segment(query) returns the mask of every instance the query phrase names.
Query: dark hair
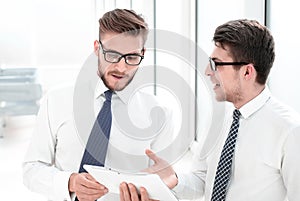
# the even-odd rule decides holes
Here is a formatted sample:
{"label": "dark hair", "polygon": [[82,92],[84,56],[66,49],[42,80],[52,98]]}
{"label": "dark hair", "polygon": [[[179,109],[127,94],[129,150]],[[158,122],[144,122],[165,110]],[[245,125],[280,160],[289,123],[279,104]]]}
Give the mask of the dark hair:
{"label": "dark hair", "polygon": [[232,57],[238,62],[247,62],[253,64],[257,72],[257,76],[256,81],[260,84],[265,84],[271,68],[273,64],[275,58],[274,45],[274,41],[272,36],[269,30],[258,22],[254,20],[240,19],[242,20],[236,20],[230,21],[216,28],[213,40],[217,46],[219,43],[223,49],[224,46],[228,47]]}
{"label": "dark hair", "polygon": [[146,41],[148,33],[148,26],[147,24],[141,15],[137,15],[134,10],[120,9],[115,9],[104,14],[99,20],[99,40],[101,35],[101,34],[109,32],[118,33],[125,33],[127,34],[136,36],[141,34],[144,42]]}

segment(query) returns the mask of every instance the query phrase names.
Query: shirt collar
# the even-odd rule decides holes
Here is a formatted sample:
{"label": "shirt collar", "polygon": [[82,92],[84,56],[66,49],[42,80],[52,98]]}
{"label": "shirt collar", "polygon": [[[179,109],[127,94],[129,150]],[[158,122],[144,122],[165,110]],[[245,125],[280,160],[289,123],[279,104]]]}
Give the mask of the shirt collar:
{"label": "shirt collar", "polygon": [[103,84],[102,80],[98,79],[100,80],[98,81],[96,86],[94,95],[94,99],[98,99],[101,95],[103,95],[105,91],[110,90]]}
{"label": "shirt collar", "polygon": [[257,111],[270,99],[271,95],[271,94],[268,87],[266,86],[261,93],[249,102],[247,103],[239,109],[242,115],[245,119],[249,117]]}
{"label": "shirt collar", "polygon": [[[94,95],[94,99],[99,99],[99,97],[103,95],[105,91],[109,90],[104,84],[102,80],[100,78],[96,86]],[[129,99],[130,97],[130,93],[127,93],[127,89],[126,91],[127,86],[121,91],[115,91],[114,94],[116,94],[124,104],[128,104]]]}

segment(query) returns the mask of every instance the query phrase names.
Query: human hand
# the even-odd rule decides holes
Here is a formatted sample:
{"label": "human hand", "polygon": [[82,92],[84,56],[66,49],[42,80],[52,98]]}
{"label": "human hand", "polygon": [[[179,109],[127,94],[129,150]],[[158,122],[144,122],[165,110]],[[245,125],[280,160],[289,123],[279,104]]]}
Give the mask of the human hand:
{"label": "human hand", "polygon": [[69,191],[75,193],[79,201],[94,201],[101,197],[108,192],[108,189],[103,185],[96,181],[90,174],[86,173],[74,173],[70,176],[69,183]]}
{"label": "human hand", "polygon": [[120,184],[120,201],[156,201],[149,198],[147,190],[143,187],[140,187],[140,195],[139,195],[135,186],[136,185],[130,184],[132,183],[126,184],[128,183],[124,182]]}
{"label": "human hand", "polygon": [[177,184],[178,183],[178,179],[174,170],[170,164],[166,161],[159,157],[155,155],[155,153],[148,149],[146,149],[145,153],[150,159],[154,161],[154,165],[153,165],[142,171],[146,172],[159,175],[160,177],[164,182],[170,189],[174,188]]}

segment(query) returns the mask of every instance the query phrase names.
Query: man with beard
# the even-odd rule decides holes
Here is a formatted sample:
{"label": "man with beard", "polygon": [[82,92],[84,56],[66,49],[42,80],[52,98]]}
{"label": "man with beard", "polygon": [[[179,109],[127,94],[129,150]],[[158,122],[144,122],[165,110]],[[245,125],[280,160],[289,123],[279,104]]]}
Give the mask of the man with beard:
{"label": "man with beard", "polygon": [[[80,105],[81,114],[75,114],[73,107],[74,88],[65,88],[49,92],[42,102],[37,119],[37,125],[23,165],[24,184],[31,190],[43,194],[50,200],[78,200],[83,201],[108,200],[118,200],[120,196],[110,193],[105,186],[98,182],[82,168],[84,164],[103,166],[121,171],[134,172],[147,168],[150,162],[144,153],[145,148],[157,149],[163,149],[172,137],[172,120],[169,110],[164,110],[165,116],[154,112],[155,121],[148,120],[152,107],[160,106],[154,95],[139,91],[129,92],[125,90],[134,77],[145,54],[145,44],[148,32],[148,28],[143,18],[132,10],[122,9],[116,9],[106,13],[99,19],[99,40],[94,41],[94,51],[98,59],[98,75],[101,79],[94,91],[94,99],[90,101],[93,105]],[[84,111],[91,106],[97,118],[89,131],[81,134],[74,115],[82,115],[85,121]],[[140,130],[143,136],[139,136],[132,127],[147,128],[151,124],[148,136]],[[135,123],[126,128],[120,126],[123,121]]]}

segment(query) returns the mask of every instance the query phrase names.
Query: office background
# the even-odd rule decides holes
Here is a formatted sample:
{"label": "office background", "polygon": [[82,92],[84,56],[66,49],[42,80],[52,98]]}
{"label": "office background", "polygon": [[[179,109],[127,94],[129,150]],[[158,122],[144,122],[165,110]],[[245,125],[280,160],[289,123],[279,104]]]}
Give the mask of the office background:
{"label": "office background", "polygon": [[[209,55],[213,47],[212,38],[214,30],[217,26],[229,20],[241,18],[255,19],[269,27],[275,39],[276,57],[268,84],[273,94],[285,103],[300,113],[300,86],[297,82],[300,62],[297,58],[300,41],[296,39],[300,31],[298,24],[300,3],[294,0],[281,1],[261,0],[231,0],[225,1],[215,0],[117,0],[0,0],[0,69],[23,68],[36,68],[38,72],[36,82],[40,83],[44,94],[51,88],[65,84],[74,83],[81,67],[93,50],[93,41],[98,38],[98,19],[104,13],[115,8],[126,8],[133,9],[144,16],[149,25],[149,28],[154,30],[159,29],[171,31],[189,39],[195,43]],[[0,158],[1,162],[0,173],[0,198],[6,198],[6,200],[17,200],[14,195],[19,192],[25,196],[26,200],[42,200],[39,195],[29,192],[22,186],[21,169],[21,162],[30,138],[35,116],[2,115],[0,123],[5,125],[0,131],[4,136],[0,141]],[[201,81],[194,75],[194,71],[186,72],[186,63],[176,56],[163,52],[157,52],[155,50],[148,53],[143,65],[152,64],[169,67],[181,74],[199,97]],[[5,107],[4,101],[0,99],[0,110]],[[159,74],[154,72],[155,81],[159,82]],[[197,136],[198,132],[194,138],[200,141],[202,136]],[[203,128],[206,122],[199,122]]]}

